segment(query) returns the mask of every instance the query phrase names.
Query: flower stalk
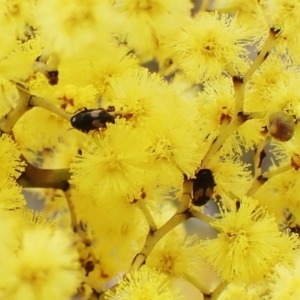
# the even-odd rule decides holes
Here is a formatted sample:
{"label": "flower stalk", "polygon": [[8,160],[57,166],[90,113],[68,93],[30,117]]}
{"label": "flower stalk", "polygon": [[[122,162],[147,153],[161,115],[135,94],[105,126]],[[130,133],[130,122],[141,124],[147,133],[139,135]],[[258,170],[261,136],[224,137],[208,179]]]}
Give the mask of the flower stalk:
{"label": "flower stalk", "polygon": [[255,194],[262,185],[272,177],[277,176],[284,173],[294,169],[294,167],[290,164],[283,166],[276,169],[272,171],[266,172],[259,176],[255,178],[250,189],[247,191],[246,195],[249,196],[254,196]]}
{"label": "flower stalk", "polygon": [[157,227],[154,220],[152,215],[148,208],[143,199],[139,199],[141,200],[138,200],[139,207],[140,207],[148,223],[150,231],[154,232],[155,231],[157,230]]}
{"label": "flower stalk", "polygon": [[201,163],[201,167],[198,169],[207,167],[210,161],[213,157],[222,147],[224,143],[227,139],[234,131],[238,129],[238,127],[248,120],[248,116],[243,114],[244,113],[238,113],[231,121],[227,127],[223,130],[222,129],[222,134],[217,137],[211,145],[208,151],[204,157]]}
{"label": "flower stalk", "polygon": [[70,179],[70,173],[69,169],[41,169],[31,165],[27,160],[25,170],[21,174],[21,175],[17,180],[18,184],[19,184],[24,188],[48,188],[61,189],[65,191],[69,188],[68,180]]}
{"label": "flower stalk", "polygon": [[280,33],[280,30],[274,28],[270,28],[269,34],[261,50],[249,69],[244,76],[244,82],[245,86],[248,83],[252,76],[255,72],[261,65],[266,59],[270,53],[270,52],[274,47],[276,43],[276,41]]}
{"label": "flower stalk", "polygon": [[228,286],[228,282],[221,282],[217,287],[212,293],[210,297],[210,299],[214,300],[218,300],[220,296],[224,291],[227,287]]}
{"label": "flower stalk", "polygon": [[136,256],[133,261],[129,272],[140,267],[140,266],[144,264],[148,256],[152,250],[162,237],[164,237],[167,233],[178,225],[186,220],[191,217],[189,210],[190,201],[191,197],[192,185],[192,180],[185,180],[183,187],[183,193],[181,199],[181,201],[176,213],[161,227],[154,231],[153,232],[150,230],[146,238],[146,241],[143,248]]}
{"label": "flower stalk", "polygon": [[42,98],[38,97],[32,97],[31,101],[30,99],[30,104],[31,106],[40,107],[45,109],[59,116],[69,122],[72,116],[72,115],[52,104],[46,100]]}
{"label": "flower stalk", "polygon": [[31,97],[31,95],[23,90],[19,89],[18,90],[19,94],[19,98],[16,107],[13,109],[6,115],[0,119],[0,131],[4,132],[5,133],[11,133],[13,128],[16,123],[27,111],[31,109],[30,103]]}

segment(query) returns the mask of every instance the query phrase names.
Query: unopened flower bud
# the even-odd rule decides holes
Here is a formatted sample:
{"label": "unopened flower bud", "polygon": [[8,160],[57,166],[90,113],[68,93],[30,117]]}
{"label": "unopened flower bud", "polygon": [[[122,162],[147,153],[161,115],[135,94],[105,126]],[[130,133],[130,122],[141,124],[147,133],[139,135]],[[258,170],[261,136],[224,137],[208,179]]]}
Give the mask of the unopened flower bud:
{"label": "unopened flower bud", "polygon": [[281,111],[280,111],[271,115],[269,119],[269,124],[268,129],[270,133],[271,136],[277,140],[283,142],[287,141],[291,139],[294,133],[295,128],[295,124],[293,116]]}

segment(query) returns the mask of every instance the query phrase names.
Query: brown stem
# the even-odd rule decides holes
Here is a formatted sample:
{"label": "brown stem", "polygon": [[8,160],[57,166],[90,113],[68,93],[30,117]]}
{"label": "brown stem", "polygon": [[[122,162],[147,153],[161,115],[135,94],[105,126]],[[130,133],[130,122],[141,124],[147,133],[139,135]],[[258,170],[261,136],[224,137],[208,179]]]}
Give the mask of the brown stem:
{"label": "brown stem", "polygon": [[200,12],[204,12],[207,11],[208,5],[209,4],[209,0],[202,0],[201,7],[200,8]]}
{"label": "brown stem", "polygon": [[254,174],[255,178],[258,178],[262,173],[262,163],[265,157],[266,157],[266,153],[264,149],[264,148],[266,144],[269,140],[269,136],[266,136],[257,146],[255,150],[254,159]]}
{"label": "brown stem", "polygon": [[40,169],[32,165],[27,161],[27,165],[21,175],[17,180],[18,184],[25,188],[52,188],[66,190],[69,188],[68,180],[70,179],[70,174],[69,169]]}
{"label": "brown stem", "polygon": [[244,102],[245,83],[244,82],[242,77],[234,76],[233,78],[233,82],[235,98],[235,114],[237,114],[243,112]]}

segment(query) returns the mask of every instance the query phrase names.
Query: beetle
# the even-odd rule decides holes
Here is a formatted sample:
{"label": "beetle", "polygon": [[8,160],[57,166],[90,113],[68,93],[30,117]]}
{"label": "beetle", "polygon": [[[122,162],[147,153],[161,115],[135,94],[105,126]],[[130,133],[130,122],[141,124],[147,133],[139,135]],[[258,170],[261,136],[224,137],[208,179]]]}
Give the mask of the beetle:
{"label": "beetle", "polygon": [[70,120],[71,125],[76,129],[85,133],[87,133],[92,130],[96,130],[100,128],[106,128],[106,123],[115,123],[115,117],[108,113],[114,111],[114,107],[113,106],[109,106],[106,110],[102,108],[94,109],[90,109],[84,108],[78,112],[73,115]]}
{"label": "beetle", "polygon": [[210,169],[202,169],[197,172],[196,176],[197,177],[193,179],[193,192],[192,203],[196,206],[202,206],[206,204],[211,198],[213,194],[214,190],[214,186],[216,186],[215,180],[213,175]]}

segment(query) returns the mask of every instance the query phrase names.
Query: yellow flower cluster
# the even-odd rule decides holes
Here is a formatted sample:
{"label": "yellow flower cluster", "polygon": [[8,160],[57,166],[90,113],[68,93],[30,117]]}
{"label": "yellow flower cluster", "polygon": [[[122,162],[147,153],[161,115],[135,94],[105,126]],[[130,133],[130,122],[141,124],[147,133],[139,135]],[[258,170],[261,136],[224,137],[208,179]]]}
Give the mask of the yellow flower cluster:
{"label": "yellow flower cluster", "polygon": [[0,170],[0,211],[4,210],[17,209],[22,208],[25,204],[25,200],[21,193],[21,187],[17,185],[16,180],[20,175],[20,174],[24,169],[24,162],[21,161],[20,158],[21,153],[16,143],[7,135],[2,135],[0,138],[0,157],[2,162]]}
{"label": "yellow flower cluster", "polygon": [[90,0],[87,2],[68,0],[60,1],[47,1],[39,0],[34,7],[33,14],[35,18],[35,24],[40,30],[40,34],[47,51],[53,51],[68,56],[85,52],[89,47],[93,47],[103,43],[107,43],[110,39],[110,34],[114,32],[114,28],[117,21],[112,22],[110,21],[118,16],[113,11],[107,0],[100,1],[94,0]]}
{"label": "yellow flower cluster", "polygon": [[[238,280],[236,281],[249,282],[258,280],[264,276],[267,272],[271,272],[272,268],[279,260],[282,255],[287,256],[291,254],[282,250],[289,249],[290,253],[294,250],[292,240],[287,237],[283,238],[278,228],[274,217],[268,214],[262,207],[258,206],[258,200],[245,197],[240,200],[240,207],[237,211],[235,207],[235,203],[230,205],[229,210],[221,211],[221,219],[213,221],[211,225],[219,231],[216,239],[201,242],[204,248],[202,250],[208,261],[217,271],[223,280],[227,281]],[[285,243],[289,243],[288,247]]]}
{"label": "yellow flower cluster", "polygon": [[54,298],[59,299],[66,299],[74,294],[80,281],[78,254],[71,246],[69,237],[59,229],[54,230],[46,223],[35,223],[32,227],[29,220],[18,214],[14,216],[13,221],[9,214],[1,212],[1,227],[7,229],[1,235],[2,242],[0,249],[1,256],[0,261],[1,271],[1,287],[0,298],[16,300],[24,298],[32,300],[39,299],[49,300]]}
{"label": "yellow flower cluster", "polygon": [[282,32],[281,36],[279,40],[278,47],[279,50],[283,55],[286,51],[291,57],[295,66],[299,63],[299,56],[297,55],[298,51],[299,40],[294,30],[296,28],[299,26],[299,20],[298,15],[300,11],[300,5],[298,1],[292,0],[263,0],[261,4],[264,9],[269,25],[276,28],[279,28]]}
{"label": "yellow flower cluster", "polygon": [[110,300],[135,300],[142,299],[149,300],[153,299],[162,300],[167,300],[171,299],[180,300],[185,298],[177,292],[179,291],[168,281],[167,276],[153,269],[150,269],[146,267],[142,267],[141,269],[133,273],[128,275],[121,283],[115,294],[109,292],[105,299]]}
{"label": "yellow flower cluster", "polygon": [[161,46],[165,46],[166,42],[172,36],[174,32],[180,28],[180,21],[184,20],[192,7],[191,2],[187,0],[175,0],[171,2],[160,0],[117,0],[116,3],[116,8],[121,12],[124,17],[124,28],[121,34],[126,40],[129,46],[134,49],[144,59],[148,59],[156,53],[161,51]]}
{"label": "yellow flower cluster", "polygon": [[179,66],[185,74],[192,82],[197,83],[202,82],[210,78],[221,76],[223,70],[233,70],[235,73],[244,72],[248,66],[247,55],[244,39],[250,38],[249,34],[246,29],[236,23],[235,20],[226,15],[221,15],[221,17],[216,13],[203,13],[196,18],[187,20],[178,36],[174,42],[175,56]]}

